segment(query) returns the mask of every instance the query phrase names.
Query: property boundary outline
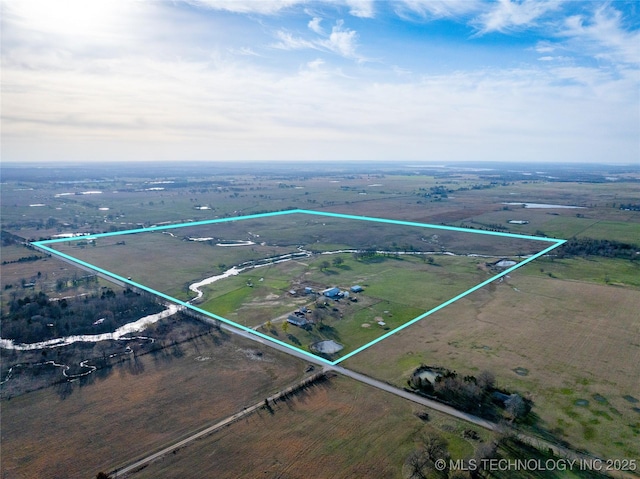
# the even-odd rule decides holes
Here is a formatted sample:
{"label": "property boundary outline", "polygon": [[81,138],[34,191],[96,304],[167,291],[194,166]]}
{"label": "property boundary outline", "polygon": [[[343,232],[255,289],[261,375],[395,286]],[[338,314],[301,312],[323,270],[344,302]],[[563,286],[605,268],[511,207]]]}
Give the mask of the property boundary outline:
{"label": "property boundary outline", "polygon": [[[117,281],[145,291],[186,308],[289,349],[329,365],[333,366],[363,351],[481,288],[544,255],[566,242],[566,240],[561,239],[473,229],[389,219],[301,209],[290,209],[281,211],[166,225],[105,233],[82,235],[74,237],[37,241],[30,243],[35,247]],[[47,246],[55,243],[95,239],[107,237],[143,233],[171,229],[277,216],[289,214],[306,214],[347,219],[435,229],[515,238],[552,243],[550,246],[465,291],[375,339],[333,361],[324,358],[245,326],[146,286]]]}

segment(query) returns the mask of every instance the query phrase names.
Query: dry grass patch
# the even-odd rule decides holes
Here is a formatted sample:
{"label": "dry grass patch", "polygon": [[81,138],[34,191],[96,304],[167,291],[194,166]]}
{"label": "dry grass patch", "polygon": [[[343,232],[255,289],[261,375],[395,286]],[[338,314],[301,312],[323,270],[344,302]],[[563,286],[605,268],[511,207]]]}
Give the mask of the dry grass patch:
{"label": "dry grass patch", "polygon": [[[487,369],[496,374],[499,385],[531,396],[535,403],[534,411],[540,418],[539,425],[576,447],[613,458],[636,457],[640,454],[637,423],[640,417],[635,405],[623,396],[640,397],[640,325],[637,320],[640,298],[637,291],[578,282],[554,280],[515,274],[510,280],[478,291],[347,361],[347,366],[400,385],[404,384],[409,373],[421,363],[444,366],[465,375]],[[587,407],[575,404],[581,399],[589,400]],[[595,401],[594,396],[606,400]]]}
{"label": "dry grass patch", "polygon": [[[233,478],[279,477],[288,479],[373,477],[378,478],[401,478],[404,461],[413,449],[420,434],[436,434],[445,438],[454,457],[471,454],[480,442],[462,439],[462,434],[467,425],[430,412],[431,419],[426,423],[415,416],[416,408],[410,403],[394,396],[342,377],[334,377],[328,381],[318,384],[289,400],[273,405],[273,415],[264,410],[160,459],[130,476],[136,479],[161,477],[168,478],[200,477]],[[489,438],[483,431],[478,431],[483,439]]]}
{"label": "dry grass patch", "polygon": [[91,477],[101,470],[108,470],[131,461],[176,439],[230,415],[297,380],[303,375],[304,363],[249,341],[228,337],[206,336],[183,344],[179,355],[173,355],[173,349],[157,355],[150,354],[137,358],[140,362],[133,375],[130,369],[124,367],[103,378],[95,378],[92,384],[74,388],[69,395],[69,390],[54,387],[17,397],[2,403],[2,478],[48,477],[52,478]]}

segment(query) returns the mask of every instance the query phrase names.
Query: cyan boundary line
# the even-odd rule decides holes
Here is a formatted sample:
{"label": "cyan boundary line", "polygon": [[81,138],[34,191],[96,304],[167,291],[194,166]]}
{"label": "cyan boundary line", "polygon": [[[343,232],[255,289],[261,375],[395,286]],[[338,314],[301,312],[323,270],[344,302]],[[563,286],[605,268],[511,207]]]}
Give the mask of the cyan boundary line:
{"label": "cyan boundary line", "polygon": [[319,360],[330,365],[334,363],[322,357],[306,351],[272,337],[253,329],[227,319],[214,313],[209,312],[161,292],[131,280],[125,278],[119,275],[66,254],[55,250],[38,242],[32,244],[55,255],[62,257],[99,273],[148,292],[164,299],[202,314],[249,333],[267,340],[271,342],[303,354],[315,360]]}
{"label": "cyan boundary line", "polygon": [[[330,365],[335,365],[389,337],[505,275],[545,254],[567,241],[559,239],[489,231],[388,219],[300,209],[294,209],[281,211],[199,221],[186,223],[165,225],[121,231],[86,235],[70,238],[62,238],[32,242],[33,245],[109,277],[143,290],[167,300],[279,345]],[[209,312],[143,285],[49,247],[45,245],[56,243],[100,238],[104,237],[133,234],[186,227],[283,215],[289,214],[307,214],[356,220],[378,222],[390,224],[446,230],[467,233],[472,233],[549,242],[555,243],[543,250],[430,310],[418,316],[412,320],[392,330],[332,362],[322,357],[306,351],[213,313]]]}
{"label": "cyan boundary line", "polygon": [[566,242],[566,240],[556,240],[557,243],[528,258],[523,261],[488,279],[447,301],[422,314],[410,321],[402,325],[374,340],[341,357],[333,362],[333,366],[337,364],[360,352],[361,352],[383,340],[421,320],[426,317],[455,302],[471,293],[500,278],[508,274],[518,268],[528,263],[545,254]]}
{"label": "cyan boundary line", "polygon": [[394,220],[382,218],[361,216],[327,212],[321,212],[310,210],[292,210],[290,211],[308,214],[367,221],[418,227],[438,229],[467,233],[472,233],[523,239],[549,242],[562,241],[558,239],[545,237],[522,235],[514,233],[496,232],[492,231],[480,230],[442,225],[437,225],[425,223],[421,223],[398,220]]}
{"label": "cyan boundary line", "polygon": [[227,222],[292,214],[305,214],[373,222],[445,230],[467,233],[471,233],[547,242],[562,241],[556,238],[552,238],[482,230],[466,228],[405,221],[328,212],[322,212],[311,210],[293,209],[281,211],[240,216],[228,218],[221,218],[184,223],[172,224],[112,232],[91,234],[67,238],[52,239],[34,242],[41,245],[72,241],[88,240],[121,235],[126,235],[195,226],[199,226]]}
{"label": "cyan boundary line", "polygon": [[236,221],[289,214],[295,212],[299,212],[302,210],[286,210],[282,211],[264,213],[225,218],[221,218],[182,223],[155,226],[143,228],[102,233],[90,234],[67,238],[62,238],[46,240],[35,242],[32,244],[49,244],[70,241],[75,241],[91,239],[95,239],[112,236],[125,235],[164,230],[193,226],[198,226],[226,222]]}

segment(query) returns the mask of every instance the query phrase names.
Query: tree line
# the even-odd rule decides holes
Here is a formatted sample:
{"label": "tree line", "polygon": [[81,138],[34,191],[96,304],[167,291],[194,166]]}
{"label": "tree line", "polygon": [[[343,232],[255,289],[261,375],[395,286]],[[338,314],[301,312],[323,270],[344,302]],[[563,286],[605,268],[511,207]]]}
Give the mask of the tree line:
{"label": "tree line", "polygon": [[559,258],[575,256],[596,256],[634,260],[640,260],[640,246],[632,244],[611,240],[604,240],[589,238],[571,238],[559,248],[556,253]]}
{"label": "tree line", "polygon": [[129,289],[124,290],[121,294],[117,294],[110,288],[103,288],[101,292],[78,299],[52,299],[42,291],[19,298],[14,297],[9,304],[9,312],[2,318],[2,337],[21,343],[33,343],[70,335],[99,334],[113,331],[119,327],[143,316],[160,312],[163,308],[150,297],[136,293]]}

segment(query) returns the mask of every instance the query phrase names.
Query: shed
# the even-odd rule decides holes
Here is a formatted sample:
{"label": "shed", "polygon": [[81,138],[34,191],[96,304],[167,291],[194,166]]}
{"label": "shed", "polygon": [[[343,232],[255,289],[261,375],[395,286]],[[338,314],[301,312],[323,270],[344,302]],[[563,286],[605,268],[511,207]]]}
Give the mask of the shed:
{"label": "shed", "polygon": [[350,288],[351,291],[356,293],[364,291],[363,290],[363,288],[359,285],[355,285]]}

